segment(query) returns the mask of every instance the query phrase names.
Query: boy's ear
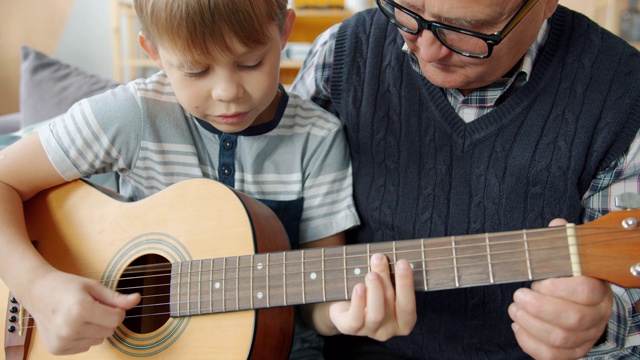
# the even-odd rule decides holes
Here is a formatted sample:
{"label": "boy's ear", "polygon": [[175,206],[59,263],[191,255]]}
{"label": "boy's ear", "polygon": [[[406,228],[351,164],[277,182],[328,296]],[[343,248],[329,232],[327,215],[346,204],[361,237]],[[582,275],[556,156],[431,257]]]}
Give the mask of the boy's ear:
{"label": "boy's ear", "polygon": [[162,62],[158,53],[156,46],[151,43],[141,31],[138,35],[138,40],[140,45],[143,50],[156,64],[160,69],[163,69]]}
{"label": "boy's ear", "polygon": [[289,39],[293,30],[294,25],[296,17],[295,11],[292,9],[288,9],[286,13],[282,31],[282,41],[281,50],[283,50]]}

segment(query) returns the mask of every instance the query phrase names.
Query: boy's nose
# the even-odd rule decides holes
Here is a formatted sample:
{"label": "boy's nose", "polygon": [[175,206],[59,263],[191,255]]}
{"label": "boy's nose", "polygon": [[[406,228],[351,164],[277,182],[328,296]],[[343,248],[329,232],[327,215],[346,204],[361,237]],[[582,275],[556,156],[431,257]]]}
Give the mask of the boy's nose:
{"label": "boy's nose", "polygon": [[242,96],[243,92],[243,87],[232,75],[223,79],[217,79],[212,87],[211,94],[213,99],[219,101],[227,102],[235,100]]}

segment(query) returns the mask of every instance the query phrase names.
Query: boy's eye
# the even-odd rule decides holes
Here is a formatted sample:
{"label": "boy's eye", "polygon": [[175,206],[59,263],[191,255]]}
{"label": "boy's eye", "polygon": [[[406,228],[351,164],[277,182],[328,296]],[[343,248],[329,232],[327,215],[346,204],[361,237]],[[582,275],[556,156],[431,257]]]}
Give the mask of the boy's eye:
{"label": "boy's eye", "polygon": [[189,77],[190,78],[197,78],[203,76],[208,72],[208,68],[198,72],[185,72],[185,76]]}
{"label": "boy's eye", "polygon": [[262,63],[262,61],[261,61],[257,63],[252,65],[239,65],[239,67],[245,70],[254,70],[260,67]]}

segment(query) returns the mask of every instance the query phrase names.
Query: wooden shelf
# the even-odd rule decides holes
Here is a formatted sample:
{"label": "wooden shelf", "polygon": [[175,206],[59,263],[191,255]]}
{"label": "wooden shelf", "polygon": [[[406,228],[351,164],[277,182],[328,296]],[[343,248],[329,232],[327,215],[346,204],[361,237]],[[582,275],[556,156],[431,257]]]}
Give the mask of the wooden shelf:
{"label": "wooden shelf", "polygon": [[137,17],[131,0],[111,0],[112,49],[113,57],[114,75],[114,79],[119,82],[127,82],[141,76],[146,69],[157,69],[156,65],[138,46],[137,39],[139,28],[137,21]]}
{"label": "wooden shelf", "polygon": [[310,18],[314,19],[321,18],[338,18],[343,19],[348,17],[352,15],[352,12],[342,9],[295,9],[296,15],[298,19],[303,18]]}
{"label": "wooden shelf", "polygon": [[281,60],[280,67],[282,69],[298,69],[302,66],[303,62],[303,60],[293,60],[283,59],[285,60]]}
{"label": "wooden shelf", "polygon": [[[311,43],[323,32],[333,25],[338,23],[351,16],[353,13],[347,10],[339,9],[295,9],[296,15],[296,19],[293,30],[289,40],[290,43],[294,42]],[[282,60],[281,63],[280,81],[285,85],[289,85],[295,78],[304,60]]]}
{"label": "wooden shelf", "polygon": [[302,9],[300,10],[295,10],[296,14],[296,19],[293,31],[289,41],[292,42],[313,42],[314,39],[324,31],[333,25],[351,16],[353,13],[345,10],[329,9],[325,10],[317,9]]}
{"label": "wooden shelf", "polygon": [[[145,55],[138,47],[137,38],[139,27],[133,5],[131,0],[111,0],[112,22],[114,77],[118,82],[127,82],[134,79],[147,69],[156,68],[156,64]],[[320,34],[333,25],[351,16],[353,12],[343,9],[295,9],[296,17],[293,32],[288,42],[312,43]],[[304,60],[281,60],[280,81],[286,85],[292,83]]]}

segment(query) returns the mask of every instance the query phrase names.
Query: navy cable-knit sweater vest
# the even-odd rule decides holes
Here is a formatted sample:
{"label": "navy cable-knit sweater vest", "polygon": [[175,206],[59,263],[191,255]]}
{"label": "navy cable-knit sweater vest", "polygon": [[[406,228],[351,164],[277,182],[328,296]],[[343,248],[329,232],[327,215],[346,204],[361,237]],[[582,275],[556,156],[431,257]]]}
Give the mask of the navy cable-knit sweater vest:
{"label": "navy cable-knit sweater vest", "polygon": [[[625,152],[640,127],[640,58],[637,51],[584,17],[560,6],[551,20],[551,29],[545,47],[536,62],[530,80],[490,113],[467,125],[458,117],[440,89],[412,70],[407,54],[400,51],[403,41],[397,29],[376,9],[361,12],[344,22],[338,33],[331,86],[332,102],[345,125],[353,159],[355,197],[362,225],[348,234],[349,243],[375,242],[546,227],[551,218],[560,217],[578,223],[582,211],[581,200],[595,175]],[[515,289],[528,284],[511,284],[418,293],[418,322],[410,336],[393,338],[385,344],[417,359],[514,359],[527,357],[519,348],[511,329],[507,309]]]}

